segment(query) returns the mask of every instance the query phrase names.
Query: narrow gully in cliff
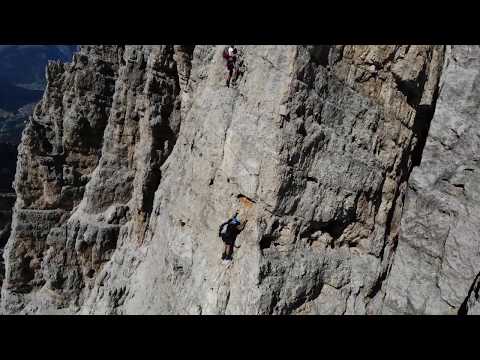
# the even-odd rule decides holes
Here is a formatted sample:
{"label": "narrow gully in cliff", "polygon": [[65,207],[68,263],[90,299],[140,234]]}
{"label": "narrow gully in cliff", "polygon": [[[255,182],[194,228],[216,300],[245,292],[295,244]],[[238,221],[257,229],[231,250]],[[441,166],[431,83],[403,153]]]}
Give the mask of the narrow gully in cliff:
{"label": "narrow gully in cliff", "polygon": [[[172,46],[170,55],[175,61],[175,66],[171,74],[167,75],[174,77],[178,91],[173,96],[173,100],[163,106],[161,112],[161,122],[152,126],[152,136],[150,154],[150,158],[153,164],[151,172],[147,174],[143,191],[144,200],[142,206],[142,210],[149,216],[153,209],[154,195],[160,184],[162,175],[160,168],[170,155],[178,139],[182,121],[182,114],[176,115],[174,111],[181,108],[181,91],[186,92],[191,71],[191,63],[194,46],[188,46],[180,47],[176,49]],[[179,116],[179,123],[175,124],[171,119],[175,116]]]}
{"label": "narrow gully in cliff", "polygon": [[480,290],[480,273],[478,273],[476,277],[474,279],[465,299],[459,308],[458,313],[458,315],[467,315],[469,310],[469,302],[471,299],[473,295],[478,302]]}
{"label": "narrow gully in cliff", "polygon": [[[404,92],[408,99],[410,104],[414,105],[416,113],[412,128],[417,138],[416,143],[410,154],[404,154],[402,159],[403,169],[399,184],[407,183],[406,188],[402,194],[400,214],[400,219],[402,216],[405,196],[408,189],[408,183],[413,169],[421,164],[423,153],[428,136],[430,127],[435,114],[436,106],[440,91],[440,81],[445,63],[445,59],[438,75],[438,79],[433,92],[431,104],[420,104],[421,98],[426,82],[426,78],[425,69],[422,69],[421,76],[423,81],[420,89],[413,92],[409,89],[405,90],[399,82],[399,89]],[[388,265],[382,273],[369,295],[370,298],[375,297],[382,289],[384,281],[388,278],[389,273],[391,269],[399,239],[398,238],[393,241],[391,250],[392,256]],[[393,204],[387,218],[384,244],[382,248],[380,257],[383,259],[388,237],[389,236],[397,201],[400,194],[399,189],[395,193]],[[409,157],[411,160],[411,166],[407,168]],[[445,55],[446,46],[445,45],[442,50]],[[412,98],[415,103],[412,104]]]}
{"label": "narrow gully in cliff", "polygon": [[[411,154],[404,154],[403,163],[404,172],[399,182],[400,184],[407,183],[407,187],[403,194],[401,199],[402,207],[400,211],[400,218],[403,211],[404,198],[406,193],[408,190],[408,184],[413,168],[421,164],[422,156],[428,136],[428,134],[433,117],[434,117],[436,104],[439,94],[439,88],[437,83],[433,97],[432,104],[431,106],[423,105],[418,105],[416,116],[413,127],[415,132],[417,135],[417,143]],[[388,274],[391,269],[393,258],[392,258],[389,265],[383,273],[369,295],[372,299],[382,288],[383,282],[388,278]],[[393,204],[387,218],[385,234],[385,240],[389,236],[396,205],[400,193],[397,189],[394,199]],[[393,242],[392,251],[394,257],[396,248],[398,244],[398,239]],[[380,257],[383,258],[387,241],[385,241],[381,251]],[[407,170],[407,162],[410,155],[412,163],[411,166]]]}

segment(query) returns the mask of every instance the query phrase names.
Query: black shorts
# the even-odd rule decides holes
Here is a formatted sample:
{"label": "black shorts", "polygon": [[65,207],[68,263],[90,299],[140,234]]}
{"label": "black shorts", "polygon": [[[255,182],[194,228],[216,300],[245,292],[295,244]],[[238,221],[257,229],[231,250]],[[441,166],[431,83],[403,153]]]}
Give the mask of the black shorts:
{"label": "black shorts", "polygon": [[222,236],[222,241],[227,245],[233,245],[234,241],[231,237]]}

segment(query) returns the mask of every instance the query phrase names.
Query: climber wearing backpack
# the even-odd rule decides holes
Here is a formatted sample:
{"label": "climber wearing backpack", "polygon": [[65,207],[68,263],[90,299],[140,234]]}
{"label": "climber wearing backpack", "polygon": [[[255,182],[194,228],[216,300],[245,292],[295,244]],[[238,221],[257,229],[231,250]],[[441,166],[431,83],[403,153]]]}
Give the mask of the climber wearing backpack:
{"label": "climber wearing backpack", "polygon": [[232,256],[234,243],[237,236],[242,229],[240,229],[240,222],[237,217],[238,211],[232,218],[220,225],[219,230],[219,237],[221,237],[225,245],[224,250],[222,254],[222,260],[232,260]]}
{"label": "climber wearing backpack", "polygon": [[235,63],[237,59],[237,49],[232,45],[229,47],[225,48],[223,52],[223,56],[226,61],[227,72],[226,85],[228,88],[230,85],[230,81],[232,77],[235,67]]}

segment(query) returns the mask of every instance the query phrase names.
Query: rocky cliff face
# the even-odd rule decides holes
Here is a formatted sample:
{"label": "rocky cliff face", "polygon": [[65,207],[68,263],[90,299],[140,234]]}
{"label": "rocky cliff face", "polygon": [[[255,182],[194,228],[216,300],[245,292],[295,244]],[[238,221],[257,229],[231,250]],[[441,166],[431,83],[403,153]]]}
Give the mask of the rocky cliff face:
{"label": "rocky cliff face", "polygon": [[22,132],[28,119],[31,115],[35,104],[43,95],[45,67],[48,58],[70,60],[75,47],[69,46],[0,45],[0,285],[4,276],[3,250],[9,236],[11,228],[12,209],[15,197],[12,185],[15,174],[17,154],[17,148],[20,142]]}
{"label": "rocky cliff face", "polygon": [[[51,63],[48,68],[48,87],[22,137],[15,183],[17,197],[11,235],[5,251],[6,273],[1,299],[3,313],[50,313],[311,314],[435,313],[472,312],[478,304],[478,258],[475,213],[475,131],[465,138],[457,131],[466,131],[476,121],[472,73],[477,74],[475,48],[463,47],[451,49],[440,46],[239,46],[246,67],[235,88],[225,88],[222,46],[83,46],[71,64]],[[227,267],[220,259],[222,248],[217,227],[238,209],[243,229],[237,239],[233,262]]]}
{"label": "rocky cliff face", "polygon": [[11,225],[12,211],[11,211],[15,201],[15,194],[10,194],[0,193],[0,287],[2,283],[4,276],[5,268],[3,260],[3,251],[6,244],[10,235]]}
{"label": "rocky cliff face", "polygon": [[479,111],[480,107],[480,46],[455,46],[448,48],[440,88],[440,93],[423,154],[421,164],[412,171],[401,223],[401,236],[388,281],[384,309],[385,313],[404,313],[423,314],[480,313],[479,293],[480,249],[479,185],[480,135]]}

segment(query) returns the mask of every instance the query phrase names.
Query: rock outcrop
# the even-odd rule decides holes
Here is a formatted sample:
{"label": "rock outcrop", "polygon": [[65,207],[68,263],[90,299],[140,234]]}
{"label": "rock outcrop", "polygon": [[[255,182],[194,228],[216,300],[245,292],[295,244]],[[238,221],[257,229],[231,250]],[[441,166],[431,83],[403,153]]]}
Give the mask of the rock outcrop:
{"label": "rock outcrop", "polygon": [[10,233],[12,208],[15,199],[15,195],[12,186],[14,180],[18,146],[21,140],[21,135],[27,121],[31,115],[34,107],[43,95],[45,66],[49,58],[67,60],[71,59],[72,53],[76,47],[71,46],[7,45],[0,45],[0,285],[3,278],[4,271],[3,256],[3,250]]}
{"label": "rock outcrop", "polygon": [[2,296],[2,300],[9,300],[10,304],[21,306],[36,294],[34,290],[44,285],[42,264],[47,246],[47,235],[67,220],[70,212],[80,201],[90,174],[96,166],[100,156],[103,134],[110,110],[120,58],[117,46],[83,47],[70,65],[52,61],[47,68],[47,87],[42,101],[35,107],[33,115],[23,133],[17,163],[17,170],[14,184],[17,196],[12,223],[12,231],[11,238],[5,249],[4,257],[6,266],[4,289],[10,296]]}
{"label": "rock outcrop", "polygon": [[440,86],[441,90],[420,165],[414,169],[410,177],[406,202],[403,212],[399,243],[390,273],[384,307],[384,313],[435,314],[464,314],[474,312],[479,313],[480,235],[480,166],[480,125],[479,121],[480,97],[480,46],[454,46],[447,48],[447,55]]}
{"label": "rock outcrop", "polygon": [[[475,245],[475,147],[475,132],[459,143],[471,152],[450,153],[451,159],[436,160],[440,140],[452,149],[454,137],[474,123],[474,96],[469,107],[460,102],[459,86],[467,97],[471,92],[456,73],[475,72],[475,63],[462,48],[446,51],[444,46],[238,46],[244,62],[243,73],[235,87],[226,88],[221,46],[82,46],[71,64],[50,63],[47,90],[22,136],[15,185],[17,196],[12,231],[5,253],[6,273],[1,299],[3,313],[89,313],[112,314],[143,313],[188,314],[350,314],[470,312],[478,306],[478,253],[471,252]],[[238,210],[243,225],[230,267],[220,261],[222,247],[217,226]],[[441,199],[463,190],[464,200]],[[454,133],[444,126],[458,120]],[[435,115],[430,131],[438,141],[427,136],[434,111]],[[443,230],[453,226],[457,229],[446,236]],[[450,113],[449,104],[455,102],[456,113]],[[462,58],[452,69],[454,56]],[[444,106],[443,116],[434,109]]]}
{"label": "rock outcrop", "polygon": [[10,235],[11,224],[12,212],[11,210],[14,204],[15,200],[15,195],[6,193],[0,193],[0,287],[2,283],[4,276],[4,271],[5,267],[3,261],[3,250],[5,246]]}

